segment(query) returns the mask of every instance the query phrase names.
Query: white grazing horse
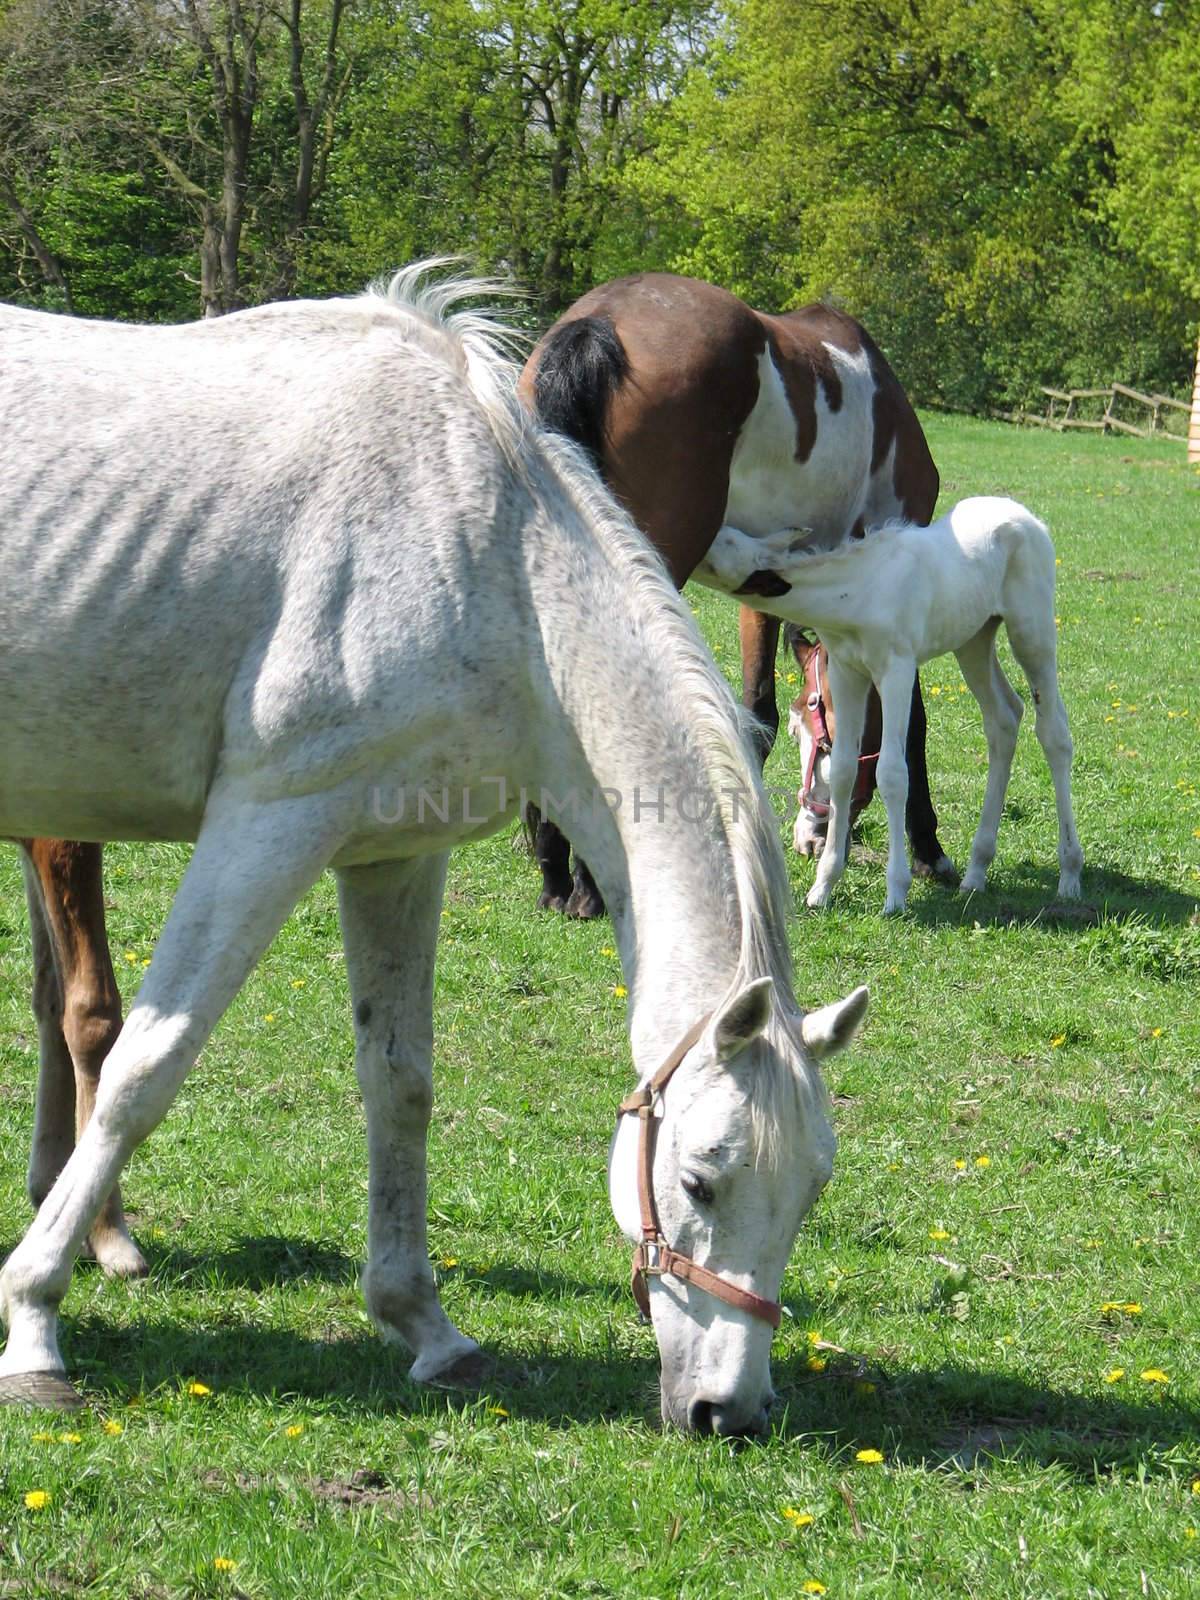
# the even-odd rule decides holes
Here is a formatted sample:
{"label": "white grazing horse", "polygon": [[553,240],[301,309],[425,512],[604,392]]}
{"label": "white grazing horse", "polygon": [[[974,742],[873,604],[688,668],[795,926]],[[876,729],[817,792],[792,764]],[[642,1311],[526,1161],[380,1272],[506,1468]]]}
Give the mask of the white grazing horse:
{"label": "white grazing horse", "polygon": [[[501,827],[531,796],[569,825],[604,889],[628,979],[633,1057],[644,1081],[671,1055],[682,1064],[640,1117],[622,1117],[610,1153],[614,1211],[641,1247],[642,1275],[661,1356],[663,1415],[684,1427],[739,1435],[762,1429],[770,1396],[769,1345],[782,1273],[799,1226],[830,1173],[834,1145],[815,1057],[849,1038],[864,1010],[866,991],[805,1018],[792,1001],[783,856],[729,693],[658,559],[570,444],[534,433],[513,399],[514,369],[495,351],[495,326],[448,307],[478,284],[422,287],[411,268],[385,292],[323,303],[280,304],[179,328],[113,325],[0,309],[0,835],[195,840],[195,849],[132,1010],[105,1065],[93,1118],[0,1278],[8,1342],[0,1361],[0,1395],[72,1398],[57,1343],[57,1310],[90,1224],[133,1149],[161,1120],[209,1034],[298,899],[328,865],[336,871],[369,1154],[368,1310],[384,1335],[407,1343],[418,1381],[477,1376],[479,1351],[444,1315],[426,1246],[426,1138],[432,1100],[432,976],[448,849]],[[638,1201],[639,1142],[652,1133],[650,1185],[657,1236],[647,1237]]]}
{"label": "white grazing horse", "polygon": [[902,843],[908,777],[904,754],[913,673],[919,664],[952,651],[982,712],[988,751],[988,775],[983,809],[961,891],[982,891],[992,861],[1023,705],[998,663],[994,642],[1001,619],[1030,687],[1036,711],[1036,732],[1052,774],[1059,822],[1059,898],[1079,898],[1082,856],[1069,797],[1072,743],[1057,680],[1054,551],[1047,529],[1031,512],[1010,498],[978,497],[964,500],[929,526],[892,521],[829,553],[813,553],[797,529],[755,539],[730,526],[722,529],[697,577],[756,606],[754,595],[739,592],[753,573],[767,568],[792,588],[770,599],[771,611],[815,631],[828,650],[830,683],[839,718],[829,769],[831,814],[829,839],[806,903],[823,908],[844,868],[853,787],[867,695],[873,682],[881,697],[883,729],[876,779],[887,809],[889,836],[885,913],[903,909],[912,878]]}

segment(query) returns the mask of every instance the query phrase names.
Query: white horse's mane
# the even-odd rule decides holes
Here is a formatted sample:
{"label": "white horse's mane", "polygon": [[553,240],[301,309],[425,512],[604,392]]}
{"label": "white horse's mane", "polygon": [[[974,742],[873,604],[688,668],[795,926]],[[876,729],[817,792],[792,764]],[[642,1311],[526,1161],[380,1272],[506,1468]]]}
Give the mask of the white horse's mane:
{"label": "white horse's mane", "polygon": [[495,310],[454,310],[464,302],[513,296],[511,288],[480,277],[444,274],[456,264],[452,258],[437,258],[410,265],[367,291],[367,297],[407,313],[467,380],[508,459],[514,460],[533,436],[553,472],[613,556],[648,627],[674,662],[678,700],[685,704],[729,844],[737,889],[741,942],[737,981],[766,974],[778,978],[785,998],[791,994],[791,960],[784,934],[792,898],[775,819],[766,803],[748,747],[748,719],[741,716],[727,684],[696,633],[694,621],[655,550],[606,491],[587,457],[571,440],[538,428],[516,397],[518,370],[510,354],[523,343],[523,335],[505,324]]}

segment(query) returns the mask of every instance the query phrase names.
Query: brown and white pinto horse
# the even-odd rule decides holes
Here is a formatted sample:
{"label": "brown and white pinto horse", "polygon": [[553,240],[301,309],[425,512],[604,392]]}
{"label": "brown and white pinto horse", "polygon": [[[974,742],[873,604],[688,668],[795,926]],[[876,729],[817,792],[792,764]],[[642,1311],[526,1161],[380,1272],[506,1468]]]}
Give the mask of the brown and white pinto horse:
{"label": "brown and white pinto horse", "polygon": [[[785,646],[791,650],[800,669],[803,691],[794,698],[790,710],[788,732],[799,744],[803,780],[797,795],[798,809],[792,843],[799,854],[816,856],[826,833],[831,812],[828,767],[836,731],[836,720],[829,682],[827,650],[816,636],[789,623],[784,626]],[[869,697],[855,783],[851,797],[849,822],[851,829],[876,792],[878,762],[882,737],[882,709],[877,692]]]}
{"label": "brown and white pinto horse", "polygon": [[[831,548],[871,524],[900,516],[923,525],[932,520],[939,478],[918,420],[897,378],[865,329],[850,317],[820,303],[780,315],[757,312],[717,285],[669,274],[645,273],[617,280],[586,293],[544,336],[527,361],[519,389],[544,424],[582,443],[682,587],[725,522],[757,536],[785,527],[808,529],[814,547]],[[916,682],[906,750],[910,776],[906,821],[915,871],[956,883],[958,875],[938,843],[925,763],[926,712]],[[744,700],[763,728],[761,756],[769,754],[779,724],[774,676],[779,620],[743,607],[739,618]],[[535,853],[544,877],[539,904],[580,916],[597,916],[604,906],[589,872],[579,859],[572,883],[568,842],[554,825],[533,815]],[[745,590],[769,595],[769,574],[754,574]]]}
{"label": "brown and white pinto horse", "polygon": [[[39,1039],[39,1075],[34,1132],[28,1171],[28,1192],[35,1207],[40,1206],[61,1172],[93,1110],[102,1064],[121,1029],[121,1001],[109,954],[105,922],[101,846],[48,839],[21,841],[34,961],[33,1004]],[[113,1187],[88,1237],[90,1250],[107,1274],[126,1277],[142,1276],[148,1268],[128,1232],[118,1187]]]}

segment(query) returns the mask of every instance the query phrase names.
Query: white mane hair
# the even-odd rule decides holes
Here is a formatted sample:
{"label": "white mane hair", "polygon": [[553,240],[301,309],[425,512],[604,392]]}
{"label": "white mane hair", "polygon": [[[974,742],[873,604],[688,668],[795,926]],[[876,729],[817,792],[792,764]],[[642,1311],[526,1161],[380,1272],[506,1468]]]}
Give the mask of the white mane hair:
{"label": "white mane hair", "polygon": [[520,370],[513,358],[524,353],[531,340],[522,331],[505,324],[495,306],[463,308],[463,303],[520,298],[520,290],[495,280],[450,271],[462,264],[455,257],[433,257],[411,264],[369,286],[358,299],[405,314],[415,336],[462,375],[481,408],[507,464],[520,471],[525,443],[536,426],[515,394]]}
{"label": "white mane hair", "polygon": [[[659,555],[606,488],[587,454],[573,441],[539,427],[516,397],[518,371],[509,354],[522,336],[505,325],[494,310],[452,310],[462,302],[507,293],[504,287],[476,277],[431,277],[451,264],[443,259],[412,264],[366,294],[414,318],[432,353],[440,352],[463,377],[483,411],[506,459],[528,478],[528,448],[533,446],[565,495],[574,504],[619,573],[622,589],[673,667],[671,691],[713,795],[715,809],[729,847],[737,904],[729,908],[740,938],[737,969],[724,999],[752,978],[766,975],[776,979],[777,997],[770,1032],[782,1027],[781,1014],[794,1010],[791,957],[786,934],[793,902],[777,822],[768,805],[749,742],[750,724],[699,635],[691,612],[672,582]],[[770,1160],[770,1129],[780,1121],[775,1113],[783,1084],[760,1083],[752,1100],[763,1155]],[[771,1058],[786,1061],[788,1052],[775,1051]]]}

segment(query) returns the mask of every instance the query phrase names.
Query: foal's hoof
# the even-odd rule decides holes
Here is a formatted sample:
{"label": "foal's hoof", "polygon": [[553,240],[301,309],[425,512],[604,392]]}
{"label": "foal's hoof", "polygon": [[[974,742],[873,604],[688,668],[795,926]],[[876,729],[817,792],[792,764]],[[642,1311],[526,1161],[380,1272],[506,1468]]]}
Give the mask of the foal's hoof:
{"label": "foal's hoof", "polygon": [[952,860],[943,853],[932,863],[915,858],[912,862],[913,876],[933,879],[947,887],[956,888],[960,885],[961,877]]}
{"label": "foal's hoof", "polygon": [[493,1366],[492,1361],[480,1348],[467,1352],[452,1361],[446,1366],[419,1380],[426,1386],[441,1389],[457,1389],[476,1390],[483,1386],[491,1374]]}
{"label": "foal's hoof", "polygon": [[106,1276],[131,1281],[148,1277],[149,1266],[136,1245],[128,1236],[117,1233],[111,1233],[102,1237],[91,1236],[88,1241],[91,1252]]}
{"label": "foal's hoof", "polygon": [[570,894],[565,894],[543,890],[537,900],[537,910],[547,910],[560,914],[566,914]]}
{"label": "foal's hoof", "polygon": [[0,1405],[19,1406],[27,1408],[63,1411],[77,1411],[85,1407],[83,1398],[63,1374],[46,1371],[9,1374],[0,1378]]}

